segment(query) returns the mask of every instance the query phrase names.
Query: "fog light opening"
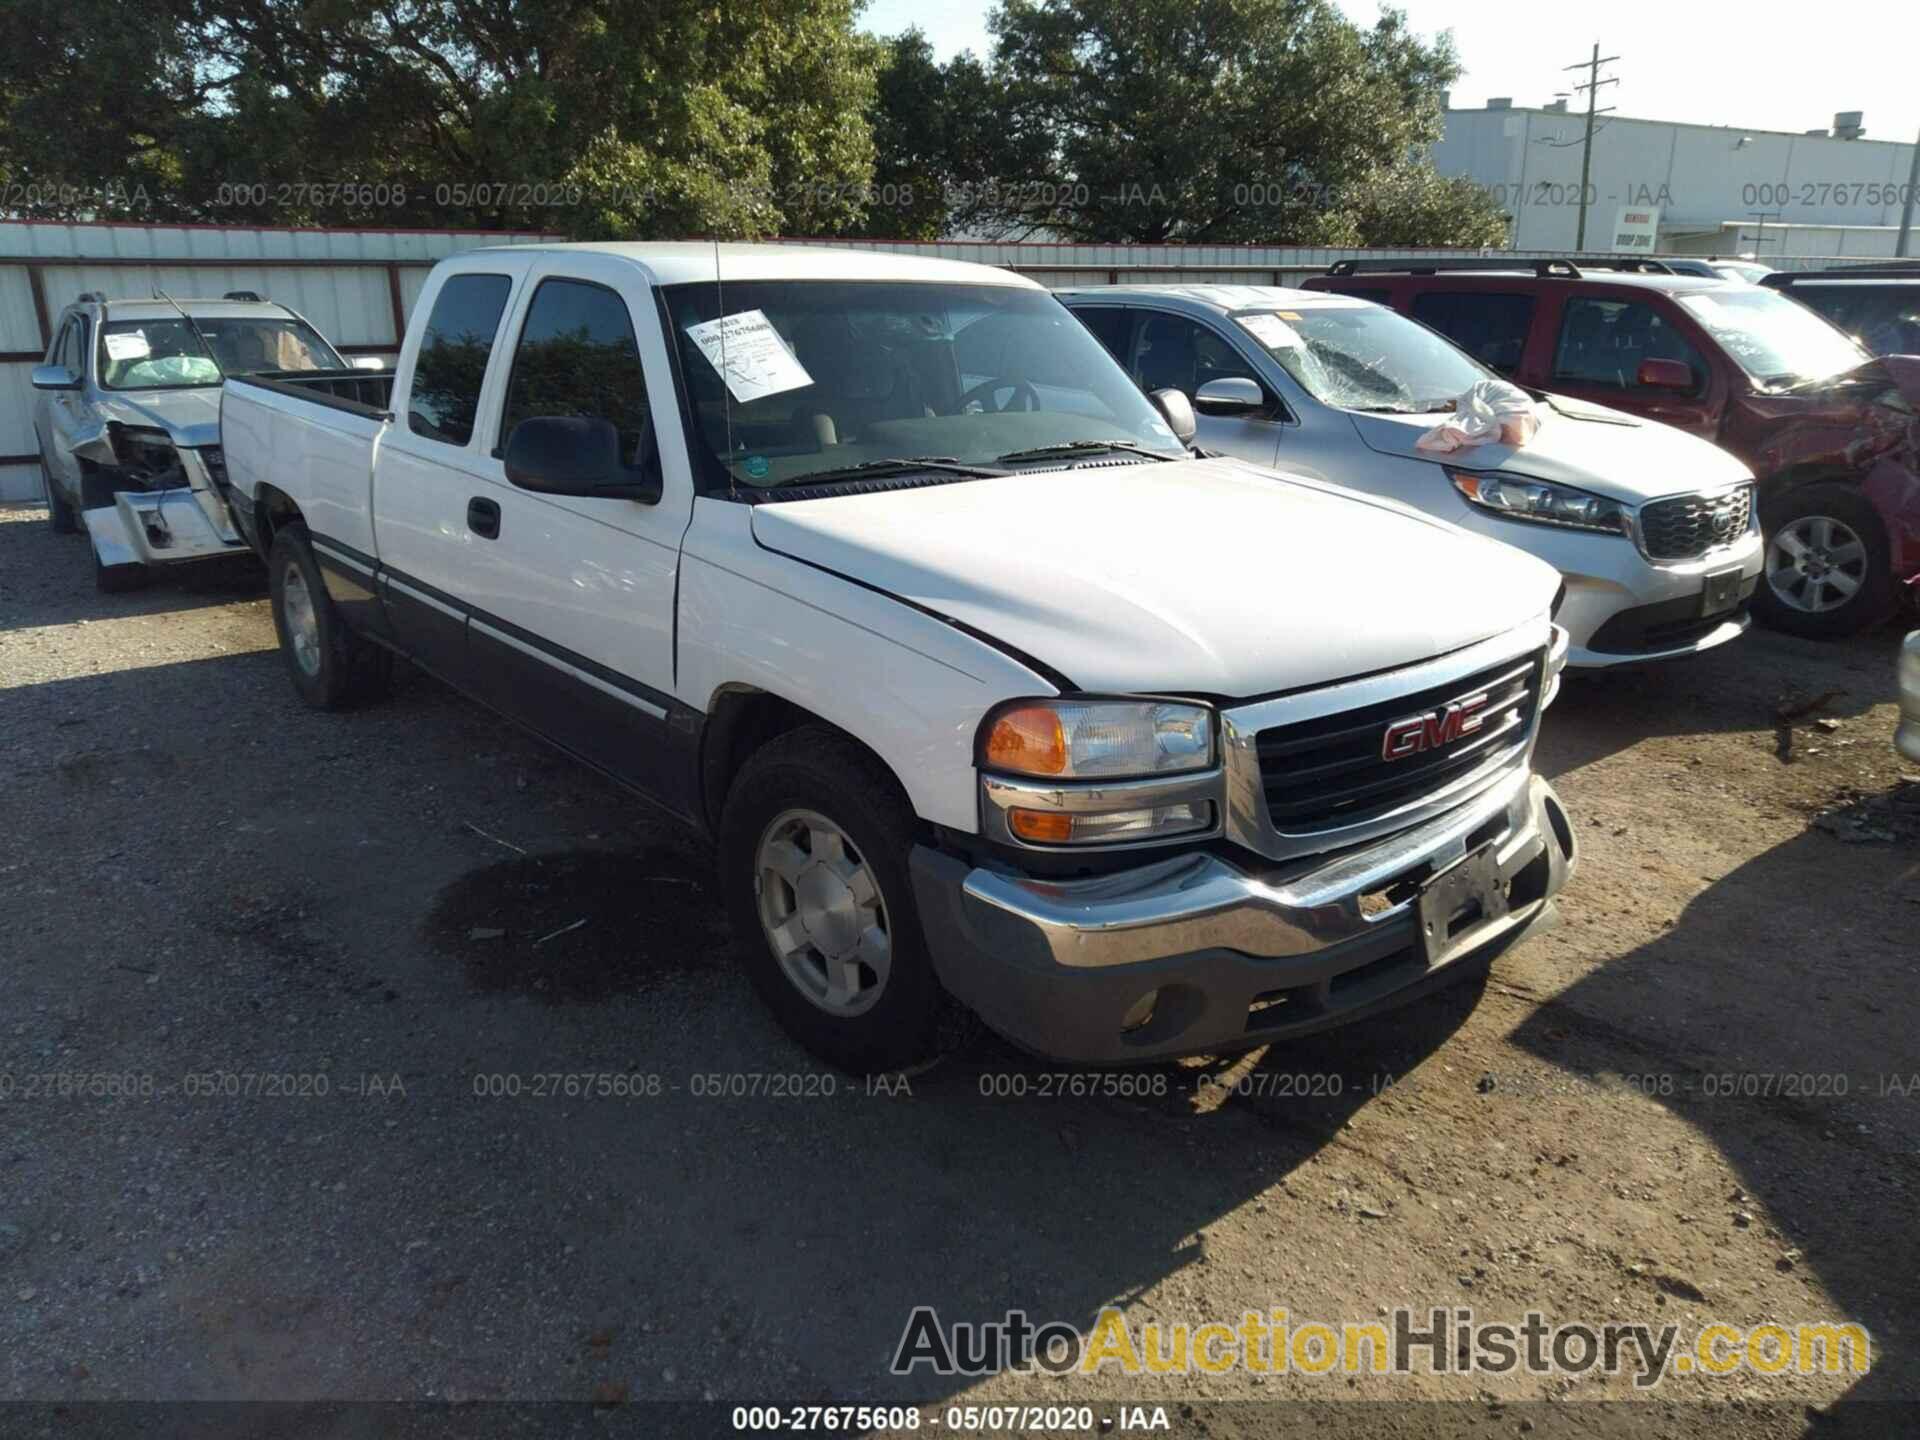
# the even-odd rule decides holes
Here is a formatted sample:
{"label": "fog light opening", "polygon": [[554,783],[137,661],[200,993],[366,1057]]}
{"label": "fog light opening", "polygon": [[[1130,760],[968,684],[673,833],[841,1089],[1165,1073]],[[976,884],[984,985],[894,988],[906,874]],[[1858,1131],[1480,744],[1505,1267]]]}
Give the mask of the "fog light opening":
{"label": "fog light opening", "polygon": [[1140,1030],[1149,1025],[1154,1017],[1161,991],[1157,988],[1143,995],[1126,1013],[1121,1022],[1121,1032],[1125,1034]]}

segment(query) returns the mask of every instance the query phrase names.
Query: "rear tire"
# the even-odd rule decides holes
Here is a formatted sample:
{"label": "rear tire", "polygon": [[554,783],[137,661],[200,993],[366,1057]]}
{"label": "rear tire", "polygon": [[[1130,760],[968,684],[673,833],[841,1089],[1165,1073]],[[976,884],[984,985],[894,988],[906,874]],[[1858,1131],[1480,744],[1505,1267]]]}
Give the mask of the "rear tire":
{"label": "rear tire", "polygon": [[307,704],[318,709],[343,709],[380,697],[391,687],[392,653],[353,632],[339,617],[327,594],[320,568],[308,543],[304,526],[292,521],[276,528],[269,560],[272,611],[282,653],[295,689]]}
{"label": "rear tire", "polygon": [[1765,625],[1792,634],[1824,640],[1850,635],[1887,617],[1895,601],[1889,537],[1877,510],[1857,488],[1844,483],[1824,482],[1802,486],[1762,510],[1766,538],[1762,573],[1754,598],[1754,613]]}
{"label": "rear tire", "polygon": [[849,1073],[870,1074],[907,1068],[939,1053],[943,1018],[956,1007],[938,983],[922,930],[908,866],[915,828],[912,810],[894,777],[875,757],[837,730],[816,724],[781,736],[750,757],[733,783],[723,810],[717,844],[721,888],[750,980],[783,1028],[812,1054]]}

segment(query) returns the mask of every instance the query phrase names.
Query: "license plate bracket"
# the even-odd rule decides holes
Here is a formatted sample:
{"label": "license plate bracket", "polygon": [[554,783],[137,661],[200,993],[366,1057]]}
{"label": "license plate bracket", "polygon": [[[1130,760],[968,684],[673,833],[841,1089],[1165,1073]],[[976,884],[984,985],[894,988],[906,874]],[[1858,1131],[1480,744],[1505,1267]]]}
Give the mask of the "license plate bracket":
{"label": "license plate bracket", "polygon": [[1419,896],[1416,914],[1428,966],[1440,966],[1477,943],[1484,933],[1507,917],[1510,909],[1507,885],[1500,872],[1496,847],[1491,843],[1471,852],[1424,883]]}
{"label": "license plate bracket", "polygon": [[1734,609],[1739,603],[1744,573],[1740,566],[1707,573],[1701,594],[1700,615],[1705,618]]}

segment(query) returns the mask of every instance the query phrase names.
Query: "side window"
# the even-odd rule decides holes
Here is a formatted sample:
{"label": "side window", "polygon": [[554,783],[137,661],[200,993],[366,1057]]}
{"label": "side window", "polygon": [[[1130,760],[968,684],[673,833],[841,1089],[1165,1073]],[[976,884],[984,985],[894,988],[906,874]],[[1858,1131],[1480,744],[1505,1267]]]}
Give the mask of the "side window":
{"label": "side window", "polygon": [[1072,311],[1075,315],[1100,341],[1105,348],[1124,366],[1127,360],[1127,348],[1133,313],[1121,306],[1089,306]]}
{"label": "side window", "polygon": [[567,279],[543,280],[533,296],[514,356],[501,430],[502,444],[519,421],[536,416],[593,417],[611,421],[620,434],[627,464],[638,467],[651,443],[647,389],[627,304],[616,292],[598,284]]}
{"label": "side window", "polygon": [[1411,308],[1412,317],[1432,327],[1482,363],[1503,373],[1512,374],[1519,368],[1532,322],[1534,307],[1533,296],[1521,294],[1450,292],[1425,292],[1415,298]]}
{"label": "side window", "polygon": [[1259,381],[1254,369],[1229,343],[1210,328],[1189,318],[1149,312],[1141,329],[1134,372],[1142,388],[1149,392],[1164,388],[1180,389],[1191,400],[1198,389],[1210,380],[1237,376]]}
{"label": "side window", "polygon": [[1694,380],[1690,393],[1699,394],[1708,380],[1708,367],[1698,352],[1650,303],[1631,301],[1573,298],[1565,302],[1554,364],[1554,379],[1623,390],[1637,389],[1637,373],[1642,360],[1653,358],[1677,360],[1687,364]]}
{"label": "side window", "polygon": [[47,352],[46,363],[64,365],[69,363],[68,356],[74,322],[70,317],[61,327],[54,337]]}
{"label": "side window", "polygon": [[441,286],[420,343],[411,385],[408,422],[412,432],[444,443],[465,446],[473,435],[482,381],[512,284],[506,275],[453,275]]}

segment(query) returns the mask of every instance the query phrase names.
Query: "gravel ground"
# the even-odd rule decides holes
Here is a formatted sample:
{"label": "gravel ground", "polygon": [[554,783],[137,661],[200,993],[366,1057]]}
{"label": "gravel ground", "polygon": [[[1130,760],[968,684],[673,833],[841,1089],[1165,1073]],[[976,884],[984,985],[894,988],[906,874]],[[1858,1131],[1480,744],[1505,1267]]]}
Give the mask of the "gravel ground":
{"label": "gravel ground", "polygon": [[[643,1403],[1085,1402],[1120,1423],[1119,1401],[1165,1406],[1176,1433],[1784,1435],[1840,1433],[1862,1401],[1916,1398],[1920,1061],[1913,1042],[1920,927],[1920,793],[1891,750],[1894,629],[1826,647],[1759,632],[1696,663],[1572,682],[1546,720],[1539,758],[1573,813],[1584,854],[1556,927],[1501,957],[1487,980],[1231,1069],[1213,1062],[1133,1072],[1139,1094],[1086,1096],[990,1038],[883,1089],[825,1074],[771,1025],[729,960],[730,938],[699,842],[429,679],[407,675],[391,702],[345,716],[303,710],[282,672],[260,578],[243,570],[110,598],[93,592],[83,546],[29,508],[0,511],[0,913],[0,1343],[0,1396],[14,1400],[598,1400],[602,1416],[680,1414]],[[1873,1332],[1876,1364],[1868,1376],[1671,1376],[1645,1401],[1625,1377],[1431,1375],[888,1379],[885,1365],[914,1305],[977,1322],[1014,1308],[1084,1327],[1110,1302],[1141,1318],[1197,1322],[1285,1306],[1297,1320],[1371,1320],[1391,1306],[1471,1305],[1481,1317],[1753,1323],[1853,1318]],[[528,1094],[553,1073],[620,1077],[621,1097]],[[782,1076],[787,1095],[717,1098],[707,1076]],[[43,1076],[107,1076],[132,1095],[67,1094]]]}

